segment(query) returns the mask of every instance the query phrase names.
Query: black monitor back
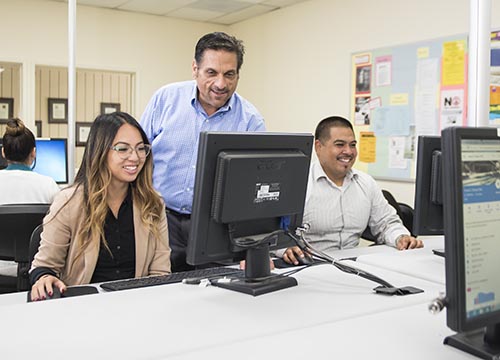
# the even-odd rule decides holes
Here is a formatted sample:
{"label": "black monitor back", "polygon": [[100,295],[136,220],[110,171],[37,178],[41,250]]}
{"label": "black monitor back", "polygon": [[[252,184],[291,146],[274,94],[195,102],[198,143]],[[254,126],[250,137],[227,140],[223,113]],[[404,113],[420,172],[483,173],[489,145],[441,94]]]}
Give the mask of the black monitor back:
{"label": "black monitor back", "polygon": [[441,138],[437,136],[419,136],[418,141],[417,166],[416,175],[414,209],[413,228],[412,233],[416,235],[444,235],[442,195],[442,187]]}
{"label": "black monitor back", "polygon": [[[190,236],[187,249],[187,262],[196,265],[241,257],[230,238],[228,223],[235,224],[236,237],[249,236],[273,231],[282,226],[292,230],[302,225],[303,210],[313,141],[312,134],[254,133],[237,133],[203,132],[200,136]],[[270,249],[295,245],[290,238],[281,233]],[[283,201],[273,201],[273,192],[277,192]],[[234,179],[224,184],[220,182],[229,178]],[[291,169],[300,169],[298,174]],[[271,171],[273,176],[268,176]]]}

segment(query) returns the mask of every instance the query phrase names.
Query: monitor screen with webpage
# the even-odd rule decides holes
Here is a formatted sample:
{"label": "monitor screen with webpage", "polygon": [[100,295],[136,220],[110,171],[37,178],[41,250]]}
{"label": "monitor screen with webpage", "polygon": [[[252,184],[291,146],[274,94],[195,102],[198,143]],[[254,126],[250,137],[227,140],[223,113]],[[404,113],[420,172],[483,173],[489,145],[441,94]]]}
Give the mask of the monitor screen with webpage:
{"label": "monitor screen with webpage", "polygon": [[485,359],[498,359],[500,355],[500,283],[498,279],[500,272],[500,141],[496,128],[448,128],[442,131],[443,175],[447,185],[443,187],[444,203],[444,222],[445,226],[447,323],[450,328],[458,333],[445,339],[445,343]]}
{"label": "monitor screen with webpage", "polygon": [[443,235],[444,228],[443,219],[442,190],[441,147],[441,138],[436,136],[419,136],[418,141],[415,194],[413,225],[412,232],[416,235]]}
{"label": "monitor screen with webpage", "polygon": [[236,133],[204,132],[200,134],[190,236],[187,249],[187,262],[193,265],[197,265],[241,258],[246,259],[245,278],[216,284],[218,286],[254,295],[258,295],[296,285],[296,280],[290,277],[279,276],[270,274],[269,250],[296,245],[289,233],[294,234],[296,228],[302,225],[302,221],[313,140],[313,136],[309,134],[259,133]]}
{"label": "monitor screen with webpage", "polygon": [[68,183],[67,139],[59,138],[36,138],[36,160],[33,167],[34,172],[51,177],[59,184],[64,184]]}

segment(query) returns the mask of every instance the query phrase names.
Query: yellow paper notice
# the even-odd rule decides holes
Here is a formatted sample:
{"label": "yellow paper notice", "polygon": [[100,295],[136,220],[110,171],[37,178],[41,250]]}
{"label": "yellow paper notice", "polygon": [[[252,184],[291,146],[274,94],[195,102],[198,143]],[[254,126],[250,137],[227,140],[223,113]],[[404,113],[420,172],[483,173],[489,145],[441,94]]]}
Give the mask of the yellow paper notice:
{"label": "yellow paper notice", "polygon": [[409,99],[409,97],[407,93],[400,93],[396,94],[391,94],[390,97],[390,105],[408,105]]}
{"label": "yellow paper notice", "polygon": [[429,48],[430,47],[421,47],[417,49],[417,58],[420,59],[428,58],[430,53]]}
{"label": "yellow paper notice", "polygon": [[376,160],[376,138],[373,132],[360,132],[359,156],[359,160],[363,162],[370,163],[374,163]]}
{"label": "yellow paper notice", "polygon": [[443,43],[442,74],[442,86],[461,85],[465,83],[465,43],[464,39],[459,41],[452,41]]}

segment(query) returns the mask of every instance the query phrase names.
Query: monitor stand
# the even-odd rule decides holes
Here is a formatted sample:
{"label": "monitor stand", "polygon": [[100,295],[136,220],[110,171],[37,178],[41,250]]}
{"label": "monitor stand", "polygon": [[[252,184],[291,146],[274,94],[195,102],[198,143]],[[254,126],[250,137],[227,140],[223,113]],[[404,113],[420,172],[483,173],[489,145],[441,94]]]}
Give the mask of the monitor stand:
{"label": "monitor stand", "polygon": [[498,336],[500,329],[500,324],[496,324],[490,326],[469,332],[459,333],[445,338],[444,343],[451,346],[478,357],[482,359],[498,360],[500,357],[500,339]]}
{"label": "monitor stand", "polygon": [[246,254],[245,277],[241,278],[229,276],[230,281],[219,281],[212,284],[223,288],[251,295],[256,296],[295,286],[298,284],[296,278],[271,273],[270,268],[269,244],[265,244],[258,247],[247,249]]}

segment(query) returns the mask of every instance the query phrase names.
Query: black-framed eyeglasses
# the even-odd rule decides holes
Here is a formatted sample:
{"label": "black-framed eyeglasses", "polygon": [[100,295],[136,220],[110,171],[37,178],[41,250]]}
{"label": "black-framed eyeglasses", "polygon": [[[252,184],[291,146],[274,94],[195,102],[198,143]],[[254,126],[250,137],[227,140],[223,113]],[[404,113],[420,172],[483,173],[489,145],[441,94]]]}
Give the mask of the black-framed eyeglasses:
{"label": "black-framed eyeglasses", "polygon": [[133,151],[135,151],[138,157],[142,159],[147,157],[150,154],[151,150],[151,145],[147,144],[141,144],[136,146],[135,148],[130,145],[126,144],[119,144],[114,146],[113,147],[112,145],[111,150],[117,151],[116,152],[121,159],[127,159],[132,155]]}

